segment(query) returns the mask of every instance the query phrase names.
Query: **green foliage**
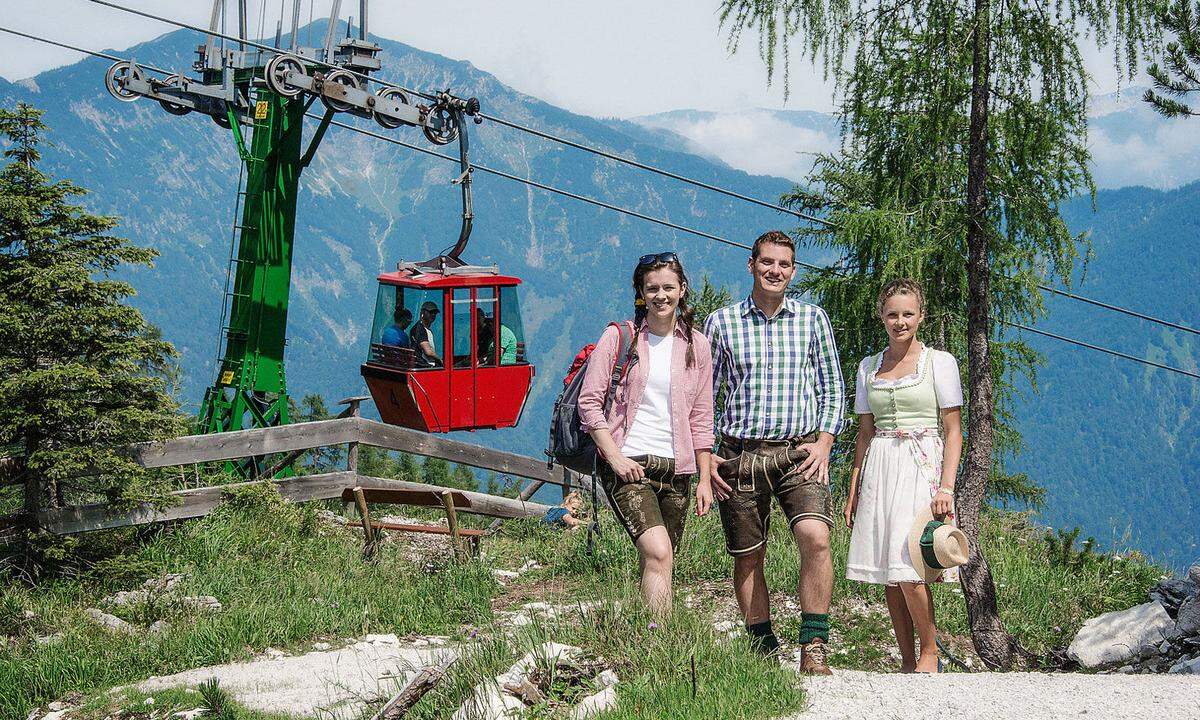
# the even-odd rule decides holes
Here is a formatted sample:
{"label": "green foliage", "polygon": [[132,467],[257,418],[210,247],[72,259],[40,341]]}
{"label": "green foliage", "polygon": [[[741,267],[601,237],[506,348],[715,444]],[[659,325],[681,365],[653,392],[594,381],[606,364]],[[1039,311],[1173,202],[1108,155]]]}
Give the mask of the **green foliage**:
{"label": "green foliage", "polygon": [[490,598],[499,590],[489,570],[477,562],[453,563],[431,574],[406,559],[402,545],[383,544],[374,563],[361,562],[362,538],[344,530],[321,526],[318,532],[306,534],[304,512],[291,503],[282,503],[266,492],[245,492],[207,517],[155,534],[145,544],[124,543],[130,557],[154,565],[154,575],[178,571],[186,574],[182,594],[215,596],[226,606],[220,613],[201,613],[171,621],[170,629],[160,634],[116,635],[101,631],[82,614],[115,590],[136,587],[140,581],[117,585],[81,577],[45,581],[33,589],[13,588],[17,600],[4,602],[33,612],[45,626],[39,633],[63,633],[60,641],[43,646],[27,633],[0,651],[0,720],[22,720],[31,708],[74,690],[90,692],[156,675],[166,675],[192,668],[245,660],[268,647],[292,647],[323,638],[359,636],[372,633],[416,633],[455,634],[462,623],[480,624],[491,617]]}
{"label": "green foliage", "polygon": [[71,202],[86,191],[68,181],[53,181],[37,168],[43,126],[39,111],[23,103],[14,111],[0,109],[0,129],[12,145],[5,155],[15,160],[0,170],[0,338],[0,447],[11,448],[31,482],[26,489],[26,509],[91,499],[140,500],[159,497],[165,486],[162,476],[145,472],[117,448],[130,442],[160,439],[177,433],[182,426],[167,388],[174,350],[127,302],[134,292],[130,284],[111,279],[114,274],[135,266],[149,266],[156,253],[109,234],[117,224],[116,218],[93,215]]}
{"label": "green foliage", "polygon": [[[292,465],[298,474],[317,474],[335,471],[343,468],[346,457],[346,448],[340,445],[314,449],[307,452]],[[324,397],[316,393],[306,393],[297,405],[293,397],[288,396],[289,416],[293,422],[310,422],[333,419],[333,415],[329,411]],[[360,448],[360,464],[362,449]]]}
{"label": "green foliage", "polygon": [[1076,526],[1070,531],[1059,530],[1053,532],[1048,529],[1043,539],[1046,546],[1047,556],[1053,566],[1074,569],[1078,569],[1096,560],[1098,556],[1094,553],[1095,541],[1094,537],[1088,537],[1077,551],[1074,547],[1080,533],[1080,528]]}
{"label": "green foliage", "polygon": [[450,464],[446,461],[439,458],[427,457],[422,464],[420,474],[421,482],[432,485],[446,487],[450,481]]}
{"label": "green foliage", "polygon": [[[875,307],[876,294],[887,281],[901,276],[919,279],[926,288],[925,341],[966,359],[968,290],[966,260],[968,154],[973,145],[970,120],[975,64],[973,54],[975,4],[953,0],[924,0],[906,3],[846,2],[789,3],[725,0],[722,16],[735,46],[744,29],[757,30],[769,73],[775,69],[776,49],[782,49],[785,69],[792,35],[798,36],[807,57],[821,59],[838,84],[843,141],[838,152],[817,157],[813,190],[798,189],[784,199],[792,206],[827,217],[834,225],[802,227],[797,232],[803,244],[831,249],[840,256],[835,268],[806,272],[797,285],[829,312],[837,332],[845,374],[852,378],[859,359],[878,351],[886,341]],[[1132,72],[1138,49],[1149,43],[1155,33],[1150,0],[1115,0],[1103,3],[1060,3],[1052,14],[1029,2],[993,3],[987,31],[990,78],[986,88],[990,114],[985,141],[987,200],[984,215],[990,265],[990,315],[996,328],[991,357],[995,388],[996,468],[1020,450],[1020,439],[1012,425],[1013,395],[1021,377],[1032,382],[1040,358],[1007,323],[1030,323],[1045,315],[1039,283],[1058,281],[1070,285],[1076,264],[1088,246],[1084,235],[1071,233],[1059,212],[1060,204],[1081,192],[1094,193],[1087,146],[1087,73],[1077,39],[1080,26],[1092,29],[1101,41],[1111,41],[1119,68]],[[1009,499],[1030,494],[1017,485]]]}
{"label": "green foliage", "polygon": [[1147,74],[1152,78],[1155,89],[1147,89],[1142,98],[1164,117],[1180,117],[1200,115],[1200,111],[1195,110],[1184,101],[1190,94],[1200,92],[1200,0],[1193,7],[1192,0],[1165,0],[1156,6],[1155,13],[1160,24],[1176,36],[1176,40],[1167,43],[1162,61],[1165,67],[1156,62],[1147,67]]}
{"label": "green foliage", "polygon": [[714,311],[732,303],[732,296],[728,289],[722,286],[717,286],[712,283],[706,274],[703,279],[699,290],[690,301],[690,305],[694,312],[694,322],[697,327],[701,327],[706,317]]}
{"label": "green foliage", "polygon": [[203,717],[207,720],[235,720],[236,716],[229,694],[219,685],[219,681],[214,677],[203,683],[197,688],[204,702],[205,711]]}
{"label": "green foliage", "polygon": [[474,473],[468,466],[456,464],[450,473],[447,487],[464,490],[477,491],[479,487],[478,481],[476,479]]}

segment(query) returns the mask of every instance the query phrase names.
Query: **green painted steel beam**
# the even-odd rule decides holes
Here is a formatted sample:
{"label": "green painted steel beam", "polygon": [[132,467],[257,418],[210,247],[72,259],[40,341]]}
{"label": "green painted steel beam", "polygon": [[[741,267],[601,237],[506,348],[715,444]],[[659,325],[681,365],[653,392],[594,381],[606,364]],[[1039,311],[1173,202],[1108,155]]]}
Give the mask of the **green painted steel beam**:
{"label": "green painted steel beam", "polygon": [[305,108],[302,100],[285,98],[264,89],[257,91],[253,130],[246,163],[246,182],[242,216],[238,232],[227,324],[224,330],[224,351],[215,383],[207,391],[201,411],[200,431],[210,433],[280,425],[288,422],[288,402],[284,358],[298,184],[301,169],[301,138]]}

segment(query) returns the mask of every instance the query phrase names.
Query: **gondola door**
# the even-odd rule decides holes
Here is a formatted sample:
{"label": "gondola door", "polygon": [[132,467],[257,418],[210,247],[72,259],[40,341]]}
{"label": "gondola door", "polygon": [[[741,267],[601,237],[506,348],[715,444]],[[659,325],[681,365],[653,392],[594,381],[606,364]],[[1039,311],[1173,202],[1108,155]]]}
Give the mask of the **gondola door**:
{"label": "gondola door", "polygon": [[473,288],[454,288],[451,297],[452,316],[447,347],[452,348],[452,368],[450,372],[450,425],[454,428],[469,428],[475,426],[476,396],[476,320]]}

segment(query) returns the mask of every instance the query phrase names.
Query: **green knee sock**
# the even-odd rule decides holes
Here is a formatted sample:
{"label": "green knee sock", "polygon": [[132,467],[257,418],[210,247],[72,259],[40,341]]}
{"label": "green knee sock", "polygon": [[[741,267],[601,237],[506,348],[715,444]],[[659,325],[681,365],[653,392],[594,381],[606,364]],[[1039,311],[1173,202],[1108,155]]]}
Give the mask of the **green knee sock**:
{"label": "green knee sock", "polygon": [[828,614],[802,613],[802,622],[799,639],[799,643],[804,644],[811,642],[814,638],[819,638],[828,643],[830,624]]}

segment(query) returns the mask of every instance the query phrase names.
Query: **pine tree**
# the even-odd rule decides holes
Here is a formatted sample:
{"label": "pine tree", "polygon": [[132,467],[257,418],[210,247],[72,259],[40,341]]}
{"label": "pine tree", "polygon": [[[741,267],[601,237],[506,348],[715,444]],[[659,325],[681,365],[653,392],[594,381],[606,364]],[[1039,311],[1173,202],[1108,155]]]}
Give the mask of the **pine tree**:
{"label": "pine tree", "polygon": [[836,269],[806,274],[799,286],[815,294],[831,315],[851,364],[883,342],[872,300],[883,283],[902,274],[920,279],[930,291],[927,338],[967,360],[967,449],[956,495],[959,522],[972,543],[971,559],[961,574],[975,647],[989,667],[1010,667],[1022,650],[1000,622],[991,573],[978,545],[981,506],[1004,453],[1017,447],[1015,434],[1004,425],[1016,376],[1033,377],[1038,357],[1000,322],[1028,322],[1044,314],[1038,283],[1048,279],[1068,283],[1085,238],[1071,234],[1058,212],[1060,203],[1075,194],[1094,191],[1086,142],[1088,80],[1077,38],[1088,33],[1112,43],[1117,67],[1132,71],[1138,51],[1151,43],[1156,33],[1151,0],[1112,0],[1046,5],[1035,1],[935,0],[784,3],[761,0],[724,0],[721,16],[735,49],[744,30],[756,31],[770,81],[781,52],[785,86],[793,35],[807,58],[819,62],[838,87],[843,142],[839,153],[819,158],[815,183],[821,192],[796,192],[792,202],[827,215],[837,228],[801,228],[804,241],[835,248],[842,256]]}
{"label": "pine tree", "polygon": [[473,471],[468,466],[457,464],[453,467],[449,480],[449,487],[462,490],[477,491],[479,486]]}
{"label": "pine tree", "polygon": [[0,308],[0,446],[23,481],[25,512],[31,516],[41,508],[102,496],[110,501],[156,497],[163,488],[119,450],[126,443],[164,438],[183,429],[175,403],[166,391],[175,352],[127,301],[135,293],[129,284],[112,279],[112,275],[130,265],[150,266],[157,253],[110,234],[118,219],[90,214],[71,201],[87,192],[67,180],[53,181],[38,168],[45,127],[39,110],[21,103],[15,111],[0,108],[0,131],[10,144],[4,155],[12,161],[0,171]]}
{"label": "pine tree", "polygon": [[450,468],[448,462],[439,458],[426,457],[421,467],[421,476],[420,481],[426,484],[443,487],[447,487],[450,480]]}
{"label": "pine tree", "polygon": [[1156,89],[1147,89],[1142,98],[1151,104],[1156,111],[1166,117],[1200,116],[1200,110],[1195,110],[1184,101],[1189,95],[1200,92],[1200,0],[1195,0],[1194,7],[1191,0],[1177,0],[1173,3],[1164,2],[1157,9],[1157,17],[1163,27],[1175,35],[1176,39],[1167,44],[1163,60],[1165,68],[1154,62],[1147,69]]}

